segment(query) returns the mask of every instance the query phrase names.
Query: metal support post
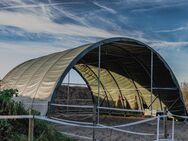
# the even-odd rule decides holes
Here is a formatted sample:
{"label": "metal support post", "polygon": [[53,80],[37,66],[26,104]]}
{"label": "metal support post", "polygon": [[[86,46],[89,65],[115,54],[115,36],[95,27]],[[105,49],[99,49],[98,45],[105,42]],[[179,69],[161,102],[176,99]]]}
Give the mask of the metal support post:
{"label": "metal support post", "polygon": [[98,56],[98,94],[97,107],[97,122],[99,125],[100,120],[99,122],[100,116],[100,108],[99,110],[100,102],[100,76],[101,62],[101,46],[99,46],[99,50],[97,51],[99,51]]}
{"label": "metal support post", "polygon": [[166,116],[162,119],[165,119],[163,120],[163,124],[164,138],[167,139],[168,138],[168,134],[167,131],[168,133],[167,128],[167,115],[166,117],[167,114],[167,110],[165,106],[164,109],[164,116]]}
{"label": "metal support post", "polygon": [[[70,97],[70,87],[69,89],[70,83],[70,70],[68,73],[68,81],[67,85],[68,83],[67,92],[67,104],[68,106],[69,105]],[[67,113],[68,113],[69,108],[68,107],[67,105]]]}
{"label": "metal support post", "polygon": [[151,76],[150,88],[151,86],[151,100],[150,98],[151,104],[151,108],[150,106],[151,111],[151,115],[152,117],[153,104],[152,105],[153,97],[153,53],[151,50],[151,73],[150,71],[151,75],[150,78]]}
{"label": "metal support post", "polygon": [[98,55],[98,95],[97,102],[94,103],[93,114],[93,127],[94,125],[93,132],[93,141],[96,141],[96,134],[95,136],[96,131],[95,127],[98,123],[99,125],[100,113],[100,108],[99,110],[100,102],[100,75],[101,61],[101,46],[99,46],[99,49],[98,52],[99,50]]}
{"label": "metal support post", "polygon": [[175,129],[174,125],[175,127],[174,123],[175,125],[174,118],[173,116],[172,125],[172,141],[174,141],[174,127]]}
{"label": "metal support post", "polygon": [[[33,135],[34,133],[34,116],[33,118],[29,118],[29,123],[28,136],[28,141],[33,141],[34,139]],[[32,115],[32,112],[30,108],[29,113],[29,115]]]}
{"label": "metal support post", "polygon": [[95,136],[96,130],[95,128],[96,124],[96,114],[97,108],[95,103],[94,102],[93,113],[93,141],[96,141],[96,134]]}
{"label": "metal support post", "polygon": [[158,115],[157,118],[157,140],[155,141],[159,141],[160,131],[159,133],[160,129],[160,115]]}

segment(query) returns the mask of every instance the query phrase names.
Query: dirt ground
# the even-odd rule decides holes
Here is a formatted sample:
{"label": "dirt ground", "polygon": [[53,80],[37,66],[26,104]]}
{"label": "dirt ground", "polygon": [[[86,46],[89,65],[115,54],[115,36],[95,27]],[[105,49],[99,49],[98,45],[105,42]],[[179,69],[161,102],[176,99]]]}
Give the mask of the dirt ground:
{"label": "dirt ground", "polygon": [[[111,129],[96,129],[95,132],[95,136],[97,140],[102,141],[152,141],[156,140],[157,120],[153,121],[128,127],[120,128],[127,130],[137,132],[147,133],[156,134],[152,136],[150,136],[136,135],[128,133],[118,132],[120,131],[115,131]],[[59,131],[73,135],[75,135],[87,137],[86,139],[82,137],[81,138],[75,137],[81,141],[87,141],[92,140],[93,134],[93,129],[84,128],[76,127],[64,126],[60,125],[56,125],[56,127]],[[175,141],[188,141],[188,123],[184,122],[180,122],[176,121],[175,124]],[[129,118],[131,117],[127,118],[110,117],[106,118],[107,117],[99,119],[101,123],[107,125],[116,125],[129,123],[141,120],[143,120],[143,118],[133,118],[135,117]],[[170,139],[172,131],[172,121],[168,120],[167,122],[167,126],[169,137]],[[163,126],[163,120],[161,120],[160,125],[160,130],[161,138],[163,138],[164,129]]]}

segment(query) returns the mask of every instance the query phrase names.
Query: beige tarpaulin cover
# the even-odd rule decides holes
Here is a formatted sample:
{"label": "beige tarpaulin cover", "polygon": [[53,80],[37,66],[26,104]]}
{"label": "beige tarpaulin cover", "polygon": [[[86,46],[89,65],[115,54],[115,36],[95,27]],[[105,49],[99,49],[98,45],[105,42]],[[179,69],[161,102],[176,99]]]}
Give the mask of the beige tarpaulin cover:
{"label": "beige tarpaulin cover", "polygon": [[97,95],[98,69],[98,48],[100,45],[101,50],[100,93],[101,99],[106,99],[109,103],[105,106],[115,107],[117,106],[117,102],[120,98],[122,102],[122,108],[141,109],[149,108],[151,104],[150,98],[151,82],[151,51],[154,54],[153,59],[154,60],[153,67],[153,108],[157,110],[161,110],[165,104],[172,113],[185,115],[186,111],[178,84],[171,70],[162,58],[154,50],[140,42],[131,39],[123,38],[110,38],[94,44],[84,45],[83,46],[52,54],[31,60],[23,63],[12,70],[5,76],[3,80],[6,84],[4,88],[8,87],[19,89],[19,95],[18,99],[22,101],[26,106],[30,107],[34,102],[33,108],[39,111],[43,115],[47,114],[48,104],[54,97],[56,93],[56,90],[68,72],[71,68],[75,69],[84,79],[89,86],[94,95]]}

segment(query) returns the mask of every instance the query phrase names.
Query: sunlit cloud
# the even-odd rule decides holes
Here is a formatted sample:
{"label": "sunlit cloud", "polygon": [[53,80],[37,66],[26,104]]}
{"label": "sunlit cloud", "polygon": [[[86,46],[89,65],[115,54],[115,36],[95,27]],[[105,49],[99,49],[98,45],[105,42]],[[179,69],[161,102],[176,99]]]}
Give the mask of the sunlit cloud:
{"label": "sunlit cloud", "polygon": [[61,24],[55,23],[52,21],[47,17],[43,17],[31,14],[24,13],[8,12],[0,12],[0,25],[14,26],[25,30],[29,32],[42,33],[60,34],[69,35],[80,36],[87,37],[85,36],[103,37],[107,37],[118,36],[118,34],[109,32],[104,30],[92,27],[88,27],[72,24]]}

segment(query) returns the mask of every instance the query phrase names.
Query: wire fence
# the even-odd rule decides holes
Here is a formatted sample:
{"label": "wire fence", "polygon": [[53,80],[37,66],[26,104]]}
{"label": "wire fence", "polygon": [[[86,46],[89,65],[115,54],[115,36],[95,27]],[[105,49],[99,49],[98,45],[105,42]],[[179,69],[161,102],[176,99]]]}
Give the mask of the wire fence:
{"label": "wire fence", "polygon": [[[138,121],[133,122],[119,125],[112,125],[112,126],[101,124],[93,124],[85,122],[80,122],[76,121],[66,120],[54,118],[49,118],[45,116],[31,115],[0,115],[0,120],[4,119],[8,120],[17,119],[29,119],[29,122],[34,122],[34,120],[41,120],[46,121],[50,123],[66,126],[70,126],[76,128],[76,127],[78,128],[97,129],[107,129],[113,131],[120,132],[133,135],[146,136],[151,136],[156,137],[156,141],[160,141],[160,137],[162,134],[160,131],[160,121],[167,117],[172,119],[172,134],[170,140],[173,141],[174,141],[174,118],[173,116],[180,118],[188,119],[188,117],[187,116],[169,115],[159,115],[155,117],[145,119]],[[152,122],[157,122],[156,125],[156,131],[154,132],[143,132],[131,131],[124,128],[125,127],[127,127],[139,125],[145,123]],[[73,133],[62,132],[62,134],[66,134],[70,136],[74,136],[80,138],[84,138],[90,140],[94,139],[91,137],[82,136],[71,134]],[[33,138],[33,133],[28,133],[28,141],[31,141]],[[28,132],[34,132],[32,131],[35,130],[30,128],[34,128],[34,126],[30,126],[33,124],[29,124],[29,128]]]}
{"label": "wire fence", "polygon": [[[76,121],[59,118],[51,116],[52,117],[36,116],[26,115],[24,116],[0,116],[0,119],[5,119],[3,118],[12,119],[25,118],[32,119],[30,118],[41,120],[45,120],[45,121],[60,125],[68,126],[74,128],[81,128],[94,129],[92,130],[99,129],[107,129],[111,131],[114,131],[128,134],[142,136],[156,136],[156,140],[159,141],[161,136],[164,135],[164,134],[160,132],[161,128],[160,125],[161,119],[167,118],[167,117],[172,119],[172,124],[171,129],[172,127],[171,133],[172,131],[170,138],[171,141],[174,141],[174,117],[188,119],[188,117],[187,116],[171,115],[159,115],[155,117],[149,118],[142,120],[129,123],[116,125],[110,125],[112,126],[101,124],[102,122],[98,123],[100,122],[94,124],[94,122]],[[125,129],[125,127],[129,127],[138,125],[150,122],[154,122],[152,121],[156,121],[156,130],[151,132],[140,130],[141,132],[132,130],[132,131]],[[94,109],[94,106],[92,105],[68,105],[64,104],[48,103],[49,104],[53,106],[62,107],[77,108],[90,109]],[[118,108],[102,107],[98,106],[95,108],[98,108],[100,110],[110,110],[114,111],[133,112],[144,113],[144,110],[138,110],[124,109]],[[91,117],[93,116],[92,114]]]}

